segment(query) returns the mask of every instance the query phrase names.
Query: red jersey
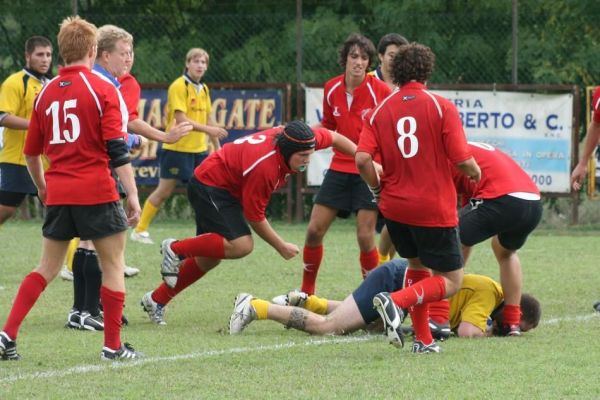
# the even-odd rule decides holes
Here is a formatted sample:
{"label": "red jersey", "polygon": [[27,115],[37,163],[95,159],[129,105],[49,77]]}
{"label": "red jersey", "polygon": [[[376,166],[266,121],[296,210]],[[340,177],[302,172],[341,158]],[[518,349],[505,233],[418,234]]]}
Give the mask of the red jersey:
{"label": "red jersey", "polygon": [[480,182],[476,183],[464,175],[454,168],[454,179],[457,190],[459,194],[463,195],[463,198],[492,199],[509,194],[516,194],[522,198],[524,193],[540,196],[540,191],[528,175],[510,156],[498,149],[485,143],[469,142],[469,148],[474,158],[480,167],[482,175]]}
{"label": "red jersey", "polygon": [[[221,188],[226,190],[241,203],[245,218],[250,221],[261,221],[265,219],[265,210],[274,191],[284,186],[289,175],[295,173],[287,165],[274,141],[276,135],[282,131],[282,127],[277,127],[246,136],[226,144],[219,150],[213,153],[195,169],[194,174],[199,181],[206,185]],[[316,144],[315,151],[332,146],[333,138],[330,132],[325,129],[314,129]]]}
{"label": "red jersey", "polygon": [[593,96],[592,104],[593,112],[593,121],[597,123],[600,123],[600,86],[597,86],[595,90]]}
{"label": "red jersey", "polygon": [[[387,96],[391,93],[391,89],[382,81],[368,73],[361,84],[353,90],[350,107],[348,106],[349,96],[346,89],[344,75],[337,76],[326,83],[324,88],[323,109],[323,117],[321,122],[324,127],[338,132],[357,144],[366,114],[373,109]],[[359,174],[353,157],[342,153],[334,149],[334,155],[329,168],[335,171],[355,174]]]}
{"label": "red jersey", "polygon": [[106,147],[106,140],[125,138],[126,133],[127,117],[122,111],[123,105],[117,90],[113,85],[94,74],[86,67],[80,65],[61,68],[58,76],[45,86],[36,99],[28,131],[24,153],[31,156],[45,154],[50,162],[50,167],[45,173],[48,205],[86,205],[101,204],[120,200],[109,167],[109,158]]}
{"label": "red jersey", "polygon": [[138,82],[134,76],[128,73],[127,73],[118,78],[119,83],[121,84],[120,89],[121,94],[126,105],[129,115],[129,121],[135,120],[139,118],[138,111],[138,106],[141,96],[141,88]]}
{"label": "red jersey", "polygon": [[363,128],[357,151],[369,153],[372,157],[379,151],[384,173],[381,179],[382,190],[379,205],[380,210],[386,218],[405,224],[429,227],[455,227],[458,222],[456,206],[456,192],[452,178],[452,168],[450,164],[457,164],[467,160],[471,157],[457,109],[451,102],[440,96],[427,91],[425,85],[411,81],[395,91],[387,98],[368,116]]}

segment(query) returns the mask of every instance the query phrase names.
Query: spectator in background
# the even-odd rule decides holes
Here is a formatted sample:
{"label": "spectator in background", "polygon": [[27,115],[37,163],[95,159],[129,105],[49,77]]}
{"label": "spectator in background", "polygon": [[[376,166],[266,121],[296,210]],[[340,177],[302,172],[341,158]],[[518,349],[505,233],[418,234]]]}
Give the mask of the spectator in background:
{"label": "spectator in background", "polygon": [[187,53],[184,73],[169,86],[167,104],[167,120],[169,124],[168,128],[174,123],[188,122],[193,128],[189,135],[176,143],[163,145],[160,155],[160,177],[158,186],[149,196],[144,204],[140,222],[131,233],[130,239],[140,243],[149,244],[153,243],[148,231],[149,226],[162,205],[172,194],[179,180],[186,185],[193,174],[194,169],[208,156],[208,149],[207,136],[212,139],[215,149],[219,148],[218,140],[226,138],[228,133],[225,129],[218,127],[211,114],[212,105],[208,87],[201,81],[209,66],[209,54],[201,48],[192,48]]}
{"label": "spectator in background", "polygon": [[52,44],[47,38],[40,36],[32,36],[25,42],[25,66],[21,71],[13,73],[0,85],[0,125],[4,127],[0,149],[0,226],[15,214],[17,209],[28,194],[33,195],[37,193],[36,188],[27,170],[23,149],[35,98],[49,80],[52,66]]}

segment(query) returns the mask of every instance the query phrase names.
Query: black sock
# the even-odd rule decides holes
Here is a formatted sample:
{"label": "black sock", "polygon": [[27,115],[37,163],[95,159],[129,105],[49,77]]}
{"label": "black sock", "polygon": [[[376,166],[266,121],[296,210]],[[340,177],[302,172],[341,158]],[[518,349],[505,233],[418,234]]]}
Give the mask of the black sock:
{"label": "black sock", "polygon": [[73,308],[79,311],[83,310],[85,299],[85,285],[84,266],[86,258],[86,249],[77,248],[74,254],[72,265],[73,281],[73,285],[74,299]]}
{"label": "black sock", "polygon": [[102,274],[100,269],[97,255],[95,251],[87,251],[86,255],[84,272],[85,276],[85,300],[84,309],[93,316],[99,315],[100,290],[102,281]]}

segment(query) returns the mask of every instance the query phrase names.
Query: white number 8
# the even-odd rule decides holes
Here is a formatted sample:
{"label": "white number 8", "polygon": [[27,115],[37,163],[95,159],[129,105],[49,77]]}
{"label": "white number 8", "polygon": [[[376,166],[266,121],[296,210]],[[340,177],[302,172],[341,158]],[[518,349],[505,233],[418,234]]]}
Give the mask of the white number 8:
{"label": "white number 8", "polygon": [[[416,118],[408,116],[409,117],[404,117],[398,120],[396,128],[399,135],[397,142],[398,147],[404,158],[411,158],[417,154],[419,145],[417,137],[414,135],[417,129]],[[411,151],[407,152],[406,147],[406,143],[407,139],[409,142],[409,146],[410,150]],[[408,126],[408,130],[404,129]]]}

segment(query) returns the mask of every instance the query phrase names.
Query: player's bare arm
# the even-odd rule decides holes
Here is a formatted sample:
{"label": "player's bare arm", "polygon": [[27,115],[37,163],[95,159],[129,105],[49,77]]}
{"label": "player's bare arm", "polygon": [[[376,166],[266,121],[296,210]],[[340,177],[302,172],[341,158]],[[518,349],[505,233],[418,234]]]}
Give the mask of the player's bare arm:
{"label": "player's bare arm", "polygon": [[215,137],[219,139],[223,139],[228,136],[228,132],[224,129],[215,125],[216,126],[212,126],[209,121],[209,124],[201,124],[187,117],[183,111],[176,110],[174,114],[177,123],[187,122],[192,124],[194,130],[204,132],[210,136]]}
{"label": "player's bare arm", "polygon": [[379,178],[375,166],[374,167],[372,156],[368,153],[358,151],[355,156],[356,165],[362,178],[366,182],[368,186],[372,189],[379,187]]}
{"label": "player's bare arm", "polygon": [[249,224],[254,231],[266,242],[274,248],[284,259],[288,260],[296,256],[299,252],[298,246],[292,243],[285,242],[271,226],[266,219],[261,221],[249,221]]}
{"label": "player's bare arm", "polygon": [[479,182],[481,178],[481,171],[479,166],[473,157],[467,160],[460,163],[456,164],[456,167],[465,175],[469,177],[476,182]]}
{"label": "player's bare arm", "polygon": [[589,160],[596,148],[600,139],[600,123],[592,121],[588,127],[584,149],[579,161],[572,173],[571,178],[571,183],[574,190],[580,190],[583,180],[587,173]]}
{"label": "player's bare arm", "polygon": [[169,130],[168,134],[153,127],[143,120],[139,118],[128,122],[127,127],[129,131],[142,136],[148,139],[170,144],[177,142],[181,138],[189,133],[193,129],[191,124],[187,122],[184,122],[176,124]]}
{"label": "player's bare arm", "polygon": [[35,156],[25,155],[26,162],[29,173],[38,191],[38,196],[44,205],[45,204],[46,196],[46,184],[44,174],[43,165],[41,160],[41,156],[37,155]]}
{"label": "player's bare arm", "polygon": [[23,130],[27,130],[29,126],[29,120],[18,116],[7,113],[5,113],[1,119],[0,117],[0,126],[2,126],[11,129]]}
{"label": "player's bare arm", "polygon": [[357,148],[356,144],[349,139],[345,136],[338,133],[334,131],[330,131],[333,139],[332,146],[339,151],[350,156],[354,156],[356,152],[356,148]]}

